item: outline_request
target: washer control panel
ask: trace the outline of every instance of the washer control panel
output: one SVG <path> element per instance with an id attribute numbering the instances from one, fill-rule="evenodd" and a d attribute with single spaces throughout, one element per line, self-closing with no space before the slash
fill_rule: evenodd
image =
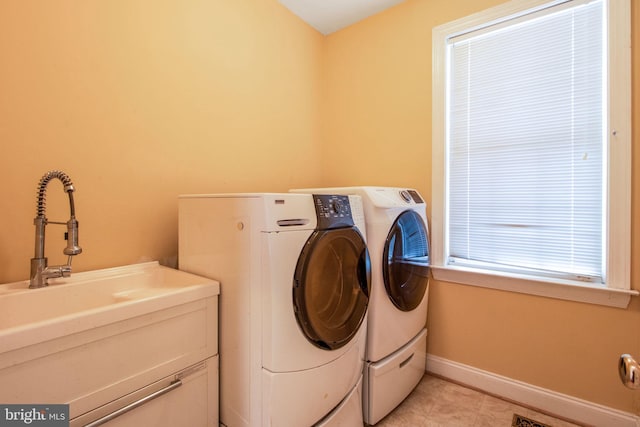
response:
<path id="1" fill-rule="evenodd" d="M 317 229 L 326 229 L 348 227 L 354 226 L 349 199 L 347 195 L 319 195 L 315 194 L 313 195 L 317 218 Z"/>

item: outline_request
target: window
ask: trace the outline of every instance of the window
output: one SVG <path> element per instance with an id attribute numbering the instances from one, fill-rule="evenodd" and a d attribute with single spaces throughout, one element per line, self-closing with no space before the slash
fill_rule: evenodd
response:
<path id="1" fill-rule="evenodd" d="M 628 0 L 517 0 L 434 29 L 433 205 L 432 210 L 434 276 L 442 280 L 623 307 L 635 291 L 630 291 L 630 173 L 631 137 L 630 114 L 630 13 Z"/>

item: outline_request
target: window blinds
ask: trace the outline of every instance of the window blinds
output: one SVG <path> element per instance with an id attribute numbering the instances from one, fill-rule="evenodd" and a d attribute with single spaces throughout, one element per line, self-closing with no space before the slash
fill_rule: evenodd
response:
<path id="1" fill-rule="evenodd" d="M 606 141 L 605 137 L 606 123 L 606 37 L 604 0 L 598 0 L 571 6 L 560 5 L 450 39 L 448 44 L 447 171 L 448 199 L 448 262 L 496 270 L 519 271 L 598 282 L 604 281 L 603 251 L 606 196 Z"/>

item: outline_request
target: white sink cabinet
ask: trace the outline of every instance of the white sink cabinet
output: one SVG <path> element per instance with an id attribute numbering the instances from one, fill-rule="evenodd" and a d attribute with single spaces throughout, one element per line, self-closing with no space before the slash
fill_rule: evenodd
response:
<path id="1" fill-rule="evenodd" d="M 97 425 L 116 426 L 218 426 L 218 304 L 219 282 L 160 266 L 155 262 L 113 269 L 99 270 L 99 289 L 108 289 L 112 281 L 118 281 L 117 297 L 110 303 L 29 323 L 25 322 L 0 330 L 0 402 L 20 404 L 69 404 L 71 426 Z M 50 285 L 51 305 L 64 304 L 64 296 L 95 285 L 90 272 L 76 274 L 75 280 Z M 22 288 L 14 285 L 0 285 L 0 308 L 4 296 L 29 304 L 29 294 L 16 298 Z M 121 298 L 127 292 L 144 295 L 133 298 Z M 126 286 L 121 285 L 132 271 L 132 282 Z M 40 289 L 23 291 L 36 294 Z"/>

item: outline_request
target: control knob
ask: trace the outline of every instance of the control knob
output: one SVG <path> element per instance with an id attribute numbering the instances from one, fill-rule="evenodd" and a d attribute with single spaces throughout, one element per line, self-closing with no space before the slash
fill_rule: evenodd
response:
<path id="1" fill-rule="evenodd" d="M 401 197 L 408 203 L 410 203 L 412 199 L 411 196 L 408 191 L 404 190 L 403 189 L 400 193 Z"/>
<path id="2" fill-rule="evenodd" d="M 339 213 L 342 211 L 343 207 L 343 205 L 341 201 L 339 200 L 334 200 L 333 202 L 332 200 L 331 207 L 333 208 L 334 212 Z"/>

